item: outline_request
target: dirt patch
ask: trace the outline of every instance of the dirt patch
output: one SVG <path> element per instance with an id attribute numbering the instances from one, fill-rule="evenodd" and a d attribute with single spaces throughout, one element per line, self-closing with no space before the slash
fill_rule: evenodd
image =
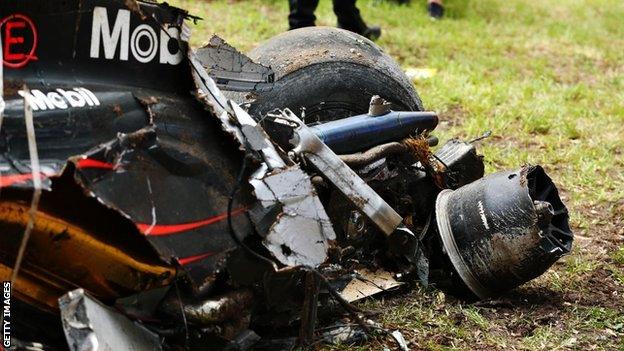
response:
<path id="1" fill-rule="evenodd" d="M 469 111 L 467 111 L 465 107 L 460 104 L 456 103 L 448 106 L 441 112 L 439 114 L 439 120 L 440 125 L 446 128 L 457 126 L 461 125 L 466 119 L 469 115 Z"/>
<path id="2" fill-rule="evenodd" d="M 564 294 L 563 298 L 566 302 L 580 306 L 591 307 L 603 307 L 610 308 L 615 310 L 624 311 L 624 286 L 618 284 L 613 271 L 604 267 L 600 267 L 592 271 L 579 276 L 579 280 L 581 289 L 578 291 L 571 291 Z"/>
<path id="3" fill-rule="evenodd" d="M 596 253 L 602 251 L 611 251 L 624 246 L 624 198 L 615 202 L 599 204 L 579 203 L 574 210 L 577 211 L 592 224 L 590 228 L 575 228 L 581 239 L 577 241 L 580 246 Z"/>

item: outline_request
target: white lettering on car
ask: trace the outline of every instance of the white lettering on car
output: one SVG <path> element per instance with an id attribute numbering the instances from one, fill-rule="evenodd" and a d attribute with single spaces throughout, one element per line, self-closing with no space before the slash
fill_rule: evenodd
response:
<path id="1" fill-rule="evenodd" d="M 156 29 L 147 24 L 140 24 L 131 31 L 130 11 L 122 9 L 117 12 L 112 29 L 108 17 L 108 9 L 104 7 L 95 7 L 93 14 L 90 53 L 90 58 L 99 58 L 103 47 L 105 60 L 114 60 L 118 51 L 118 59 L 122 61 L 129 61 L 129 51 L 137 62 L 144 63 L 152 62 L 158 53 L 159 57 L 158 62 L 162 64 L 177 65 L 183 60 L 183 53 L 178 44 L 176 53 L 172 53 L 169 46 L 171 40 L 180 41 L 180 32 L 179 28 L 171 26 L 159 30 L 161 35 L 157 35 Z"/>
<path id="2" fill-rule="evenodd" d="M 39 90 L 34 89 L 29 92 L 19 89 L 18 94 L 24 98 L 34 111 L 52 110 L 57 109 L 79 108 L 87 106 L 99 106 L 100 102 L 94 93 L 85 88 L 78 87 L 71 90 L 57 89 L 53 91 L 45 93 Z"/>

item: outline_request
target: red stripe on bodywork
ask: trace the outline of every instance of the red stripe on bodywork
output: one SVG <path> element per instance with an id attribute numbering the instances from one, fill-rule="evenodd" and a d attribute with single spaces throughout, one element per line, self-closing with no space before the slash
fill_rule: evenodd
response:
<path id="1" fill-rule="evenodd" d="M 195 229 L 201 227 L 210 225 L 221 221 L 227 219 L 227 213 L 223 213 L 206 219 L 194 222 L 164 225 L 158 224 L 150 224 L 136 223 L 137 228 L 145 235 L 156 236 L 161 236 L 170 235 Z M 247 208 L 239 208 L 231 212 L 232 217 L 244 212 Z"/>
<path id="2" fill-rule="evenodd" d="M 215 254 L 216 253 L 211 252 L 209 253 L 202 254 L 183 258 L 179 258 L 178 261 L 183 266 L 203 259 L 211 256 Z"/>
<path id="3" fill-rule="evenodd" d="M 12 186 L 12 185 L 25 182 L 32 179 L 33 177 L 31 173 L 23 174 L 0 175 L 0 188 Z M 109 163 L 91 159 L 80 159 L 77 163 L 77 167 L 81 169 L 91 168 L 106 169 L 112 170 L 116 168 L 114 165 Z M 44 179 L 49 176 L 41 172 L 41 178 Z"/>
<path id="4" fill-rule="evenodd" d="M 29 174 L 16 174 L 10 175 L 0 176 L 0 188 L 5 187 L 11 186 L 18 183 L 22 183 L 33 179 L 33 177 L 31 173 L 27 173 Z M 44 174 L 40 174 L 42 179 L 46 177 Z"/>
<path id="5" fill-rule="evenodd" d="M 77 167 L 81 169 L 88 168 L 108 169 L 111 170 L 115 169 L 114 165 L 110 163 L 104 162 L 97 160 L 86 158 L 84 159 L 80 159 L 77 163 Z"/>

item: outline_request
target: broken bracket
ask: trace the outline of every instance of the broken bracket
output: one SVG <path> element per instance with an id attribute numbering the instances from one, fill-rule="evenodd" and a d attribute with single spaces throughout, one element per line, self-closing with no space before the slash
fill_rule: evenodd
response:
<path id="1" fill-rule="evenodd" d="M 380 229 L 384 234 L 389 235 L 395 231 L 403 221 L 402 217 L 361 178 L 348 166 L 308 127 L 289 109 L 284 109 L 280 117 L 296 124 L 291 142 L 294 153 L 304 158 L 318 169 L 321 173 Z"/>

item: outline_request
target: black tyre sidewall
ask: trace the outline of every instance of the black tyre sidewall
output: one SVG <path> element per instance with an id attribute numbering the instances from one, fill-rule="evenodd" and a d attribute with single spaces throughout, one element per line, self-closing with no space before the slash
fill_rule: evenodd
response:
<path id="1" fill-rule="evenodd" d="M 250 113 L 258 118 L 277 108 L 288 108 L 300 116 L 304 110 L 307 123 L 339 119 L 349 116 L 366 113 L 371 96 L 379 95 L 393 104 L 391 108 L 395 110 L 420 110 L 421 108 L 410 96 L 397 81 L 379 71 L 363 65 L 349 62 L 324 62 L 301 68 L 277 81 L 272 91 L 262 94 L 251 106 Z"/>

